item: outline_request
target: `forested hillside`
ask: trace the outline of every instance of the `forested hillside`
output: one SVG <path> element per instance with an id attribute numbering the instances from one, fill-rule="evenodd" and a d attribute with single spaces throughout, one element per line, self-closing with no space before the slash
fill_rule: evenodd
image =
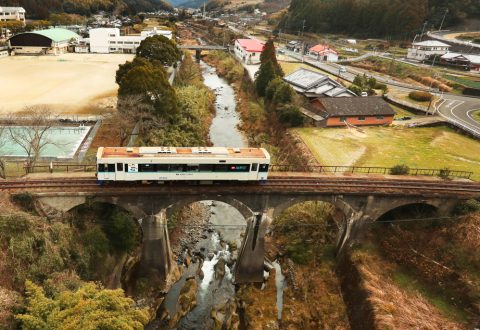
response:
<path id="1" fill-rule="evenodd" d="M 100 10 L 104 10 L 118 14 L 134 14 L 141 11 L 151 11 L 161 9 L 172 9 L 171 5 L 161 0 L 4 0 L 2 3 L 3 6 L 23 6 L 27 12 L 27 18 L 44 19 L 48 18 L 50 13 L 59 13 L 63 12 L 88 16 Z"/>
<path id="2" fill-rule="evenodd" d="M 444 25 L 446 27 L 461 23 L 465 17 L 480 18 L 480 1 L 476 0 L 335 0 L 292 0 L 288 13 L 281 22 L 279 27 L 292 31 L 302 30 L 303 20 L 305 20 L 305 31 L 320 32 L 347 33 L 362 36 L 372 36 L 406 38 L 421 30 L 423 23 L 428 19 L 428 27 L 439 27 L 445 12 L 448 9 Z"/>

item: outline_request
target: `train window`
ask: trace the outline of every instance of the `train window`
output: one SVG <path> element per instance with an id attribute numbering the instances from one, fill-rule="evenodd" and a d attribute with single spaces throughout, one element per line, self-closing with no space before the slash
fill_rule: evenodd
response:
<path id="1" fill-rule="evenodd" d="M 155 168 L 157 172 L 165 172 L 169 171 L 169 164 L 156 164 Z"/>
<path id="2" fill-rule="evenodd" d="M 269 165 L 267 164 L 260 164 L 259 171 L 260 172 L 268 172 Z"/>
<path id="3" fill-rule="evenodd" d="M 124 164 L 124 171 L 127 172 L 128 172 L 128 164 Z"/>
<path id="4" fill-rule="evenodd" d="M 253 163 L 251 167 L 251 171 L 256 172 L 258 169 L 258 163 Z"/>
<path id="5" fill-rule="evenodd" d="M 105 172 L 105 164 L 99 164 L 98 167 L 98 172 Z"/>
<path id="6" fill-rule="evenodd" d="M 171 164 L 169 168 L 170 171 L 173 172 L 183 172 L 183 165 L 181 164 Z"/>
<path id="7" fill-rule="evenodd" d="M 250 164 L 232 164 L 228 166 L 228 171 L 231 172 L 249 172 L 250 170 Z"/>
<path id="8" fill-rule="evenodd" d="M 227 172 L 228 170 L 228 165 L 226 164 L 216 164 L 214 170 L 214 172 Z"/>
<path id="9" fill-rule="evenodd" d="M 188 164 L 184 166 L 184 171 L 187 172 L 198 172 L 199 170 L 199 165 L 189 164 Z"/>
<path id="10" fill-rule="evenodd" d="M 117 163 L 117 172 L 119 172 L 123 171 L 123 163 Z"/>
<path id="11" fill-rule="evenodd" d="M 115 164 L 105 164 L 106 166 L 106 172 L 115 172 Z"/>
<path id="12" fill-rule="evenodd" d="M 199 171 L 204 172 L 212 172 L 214 168 L 215 165 L 209 164 L 200 164 L 199 167 Z"/>
<path id="13" fill-rule="evenodd" d="M 155 164 L 139 164 L 138 167 L 138 171 L 141 172 L 154 172 L 155 170 Z"/>

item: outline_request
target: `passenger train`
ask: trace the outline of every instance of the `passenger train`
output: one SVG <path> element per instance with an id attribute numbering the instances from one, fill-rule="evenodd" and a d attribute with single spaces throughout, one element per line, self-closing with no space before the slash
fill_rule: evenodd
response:
<path id="1" fill-rule="evenodd" d="M 270 155 L 264 148 L 195 147 L 100 147 L 97 152 L 97 178 L 100 183 L 106 182 L 123 181 L 152 182 L 162 183 L 174 181 L 189 181 L 205 183 L 210 183 L 224 181 L 263 181 L 267 180 L 270 162 Z"/>

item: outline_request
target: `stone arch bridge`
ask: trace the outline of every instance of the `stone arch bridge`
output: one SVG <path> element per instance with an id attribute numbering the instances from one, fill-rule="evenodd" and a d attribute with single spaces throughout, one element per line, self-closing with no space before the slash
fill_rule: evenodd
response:
<path id="1" fill-rule="evenodd" d="M 366 226 L 388 212 L 397 208 L 414 204 L 425 204 L 434 207 L 440 216 L 449 215 L 458 202 L 480 195 L 480 184 L 452 184 L 451 188 L 434 188 L 415 181 L 396 186 L 390 184 L 361 186 L 357 183 L 341 182 L 328 186 L 317 183 L 306 185 L 300 182 L 296 185 L 269 184 L 263 185 L 238 184 L 205 186 L 137 186 L 128 188 L 112 186 L 102 187 L 87 192 L 71 191 L 57 191 L 35 192 L 34 196 L 37 204 L 49 212 L 66 212 L 82 204 L 96 202 L 114 204 L 132 213 L 141 223 L 144 234 L 144 244 L 158 244 L 159 254 L 146 256 L 144 261 L 167 277 L 172 265 L 171 251 L 169 245 L 166 221 L 174 212 L 191 203 L 204 200 L 211 200 L 224 202 L 234 207 L 243 215 L 247 222 L 246 234 L 238 257 L 235 278 L 237 283 L 258 282 L 263 281 L 264 237 L 272 220 L 288 207 L 307 201 L 321 201 L 331 203 L 343 216 L 343 220 L 339 225 L 339 233 L 337 241 L 337 253 L 341 253 L 343 249 L 354 241 Z"/>

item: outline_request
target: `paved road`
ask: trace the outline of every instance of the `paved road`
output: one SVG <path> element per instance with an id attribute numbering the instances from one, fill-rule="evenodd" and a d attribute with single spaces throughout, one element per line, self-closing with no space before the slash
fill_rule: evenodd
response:
<path id="1" fill-rule="evenodd" d="M 480 138 L 480 123 L 473 118 L 473 112 L 480 109 L 480 98 L 470 97 L 446 93 L 441 95 L 441 100 L 437 105 L 437 112 L 449 122 L 477 137 Z M 378 82 L 385 83 L 391 88 L 402 91 L 408 92 L 414 90 L 419 90 L 430 91 L 428 88 L 415 86 L 395 81 L 389 76 L 368 72 L 363 70 L 348 68 L 347 72 L 340 72 L 340 65 L 336 64 L 317 61 L 309 58 L 300 54 L 284 50 L 285 54 L 297 60 L 303 61 L 317 68 L 348 81 L 352 82 L 357 74 L 362 74 L 366 72 L 370 76 L 376 78 Z"/>
<path id="2" fill-rule="evenodd" d="M 473 112 L 480 109 L 480 99 L 476 98 L 469 98 L 460 96 L 448 95 L 444 95 L 437 107 L 436 112 L 456 126 L 459 127 L 477 137 L 480 138 L 480 123 L 473 118 Z"/>

